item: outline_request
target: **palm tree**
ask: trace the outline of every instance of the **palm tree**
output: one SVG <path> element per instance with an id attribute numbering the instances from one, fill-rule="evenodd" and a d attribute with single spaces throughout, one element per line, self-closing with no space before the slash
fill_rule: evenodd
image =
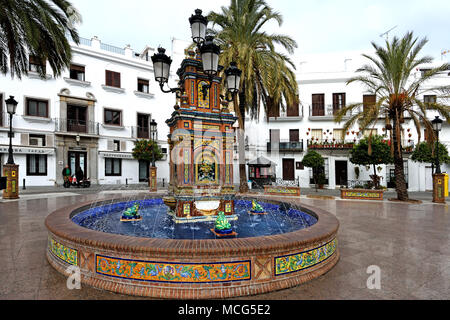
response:
<path id="1" fill-rule="evenodd" d="M 220 59 L 221 65 L 227 65 L 231 62 L 235 62 L 242 71 L 240 96 L 235 98 L 234 104 L 240 130 L 238 135 L 240 167 L 240 192 L 247 192 L 248 190 L 245 160 L 245 116 L 248 112 L 253 119 L 258 119 L 262 106 L 266 114 L 294 103 L 298 102 L 298 89 L 295 75 L 291 68 L 296 68 L 288 56 L 276 51 L 275 46 L 279 46 L 291 54 L 297 46 L 296 42 L 288 36 L 275 34 L 268 34 L 261 29 L 269 22 L 276 21 L 280 27 L 283 21 L 281 15 L 266 4 L 265 0 L 231 0 L 229 7 L 222 7 L 220 13 L 210 12 L 207 19 L 213 23 L 213 29 L 208 31 L 213 34 L 223 50 Z"/>
<path id="2" fill-rule="evenodd" d="M 69 34 L 75 43 L 79 44 L 79 36 L 73 24 L 81 22 L 81 17 L 75 8 L 67 0 L 0 0 L 0 69 L 3 74 L 10 72 L 12 79 L 16 75 L 20 80 L 23 75 L 28 75 L 29 56 L 31 56 L 38 61 L 37 70 L 41 77 L 45 77 L 45 62 L 48 60 L 55 76 L 60 76 L 62 71 L 71 64 L 71 48 L 65 34 Z"/>
<path id="3" fill-rule="evenodd" d="M 411 118 L 416 128 L 420 143 L 421 135 L 421 128 L 425 127 L 428 132 L 433 132 L 431 123 L 427 117 L 427 111 L 432 110 L 436 111 L 448 121 L 450 108 L 439 99 L 435 102 L 426 102 L 419 100 L 420 96 L 427 92 L 432 92 L 436 93 L 445 91 L 446 87 L 425 87 L 426 83 L 436 75 L 443 72 L 449 68 L 449 64 L 444 64 L 423 73 L 422 77 L 414 78 L 413 73 L 420 65 L 433 63 L 433 58 L 427 56 L 419 58 L 419 54 L 428 41 L 426 38 L 420 40 L 414 37 L 413 32 L 408 32 L 401 39 L 394 37 L 391 42 L 386 41 L 386 47 L 381 47 L 372 42 L 376 56 L 362 55 L 372 63 L 363 66 L 355 72 L 362 74 L 349 80 L 347 84 L 358 82 L 366 86 L 369 91 L 376 95 L 376 103 L 371 105 L 365 105 L 362 111 L 358 112 L 364 104 L 360 103 L 351 104 L 341 109 L 335 117 L 335 122 L 340 122 L 351 111 L 353 115 L 345 123 L 343 130 L 345 132 L 359 122 L 360 132 L 371 126 L 375 126 L 380 119 L 380 116 L 385 116 L 386 128 L 390 133 L 391 139 L 391 146 L 394 159 L 396 182 L 396 189 L 399 200 L 403 201 L 408 200 L 408 195 L 404 173 L 403 152 L 401 137 L 404 122 L 407 117 Z"/>

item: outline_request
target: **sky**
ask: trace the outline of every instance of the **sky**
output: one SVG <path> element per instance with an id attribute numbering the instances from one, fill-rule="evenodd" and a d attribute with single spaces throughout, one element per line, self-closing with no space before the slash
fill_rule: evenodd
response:
<path id="1" fill-rule="evenodd" d="M 420 38 L 427 37 L 429 41 L 422 53 L 433 56 L 436 60 L 441 60 L 441 51 L 450 49 L 450 1 L 444 0 L 275 0 L 266 0 L 269 5 L 283 16 L 283 25 L 271 24 L 266 27 L 267 32 L 288 35 L 297 41 L 298 47 L 295 54 L 318 54 L 348 51 L 365 51 L 370 49 L 372 41 L 382 45 L 386 39 L 381 34 L 395 27 L 389 34 L 391 38 L 395 36 L 401 37 L 406 31 L 413 31 Z M 163 0 L 72 0 L 72 3 L 82 15 L 83 23 L 77 27 L 81 36 L 87 38 L 98 36 L 102 42 L 121 47 L 130 44 L 133 49 L 138 52 L 144 49 L 146 45 L 153 47 L 161 46 L 170 49 L 172 38 L 190 40 L 190 29 L 188 19 L 196 8 L 201 8 L 203 12 L 220 11 L 221 6 L 227 6 L 231 0 Z M 444 60 L 450 60 L 450 53 L 444 56 Z"/>

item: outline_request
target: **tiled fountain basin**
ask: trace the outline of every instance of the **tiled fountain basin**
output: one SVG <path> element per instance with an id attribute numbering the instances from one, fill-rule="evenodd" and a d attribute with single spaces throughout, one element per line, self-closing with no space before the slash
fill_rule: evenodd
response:
<path id="1" fill-rule="evenodd" d="M 304 205 L 299 206 L 302 211 L 318 217 L 318 222 L 309 228 L 289 233 L 271 236 L 253 238 L 204 240 L 176 240 L 140 238 L 104 233 L 83 228 L 71 221 L 72 216 L 88 208 L 92 207 L 92 203 L 85 203 L 55 211 L 45 220 L 49 233 L 49 241 L 47 256 L 49 263 L 57 270 L 66 275 L 68 267 L 75 266 L 80 267 L 82 283 L 101 289 L 125 294 L 158 298 L 183 299 L 199 299 L 222 298 L 260 294 L 295 286 L 318 277 L 329 271 L 339 261 L 339 252 L 336 240 L 339 222 L 333 215 L 320 209 Z M 180 279 L 178 276 L 184 272 L 192 275 Z M 95 203 L 100 206 L 110 200 Z M 277 204 L 279 201 L 269 201 Z"/>

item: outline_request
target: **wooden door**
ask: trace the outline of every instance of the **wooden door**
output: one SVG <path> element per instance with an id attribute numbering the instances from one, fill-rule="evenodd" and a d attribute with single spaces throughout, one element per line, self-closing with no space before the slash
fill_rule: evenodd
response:
<path id="1" fill-rule="evenodd" d="M 325 114 L 325 105 L 324 103 L 325 99 L 324 94 L 313 94 L 312 97 L 312 116 L 324 116 Z"/>
<path id="2" fill-rule="evenodd" d="M 299 130 L 297 129 L 291 129 L 290 132 L 290 142 L 299 142 Z"/>
<path id="3" fill-rule="evenodd" d="M 376 95 L 364 95 L 363 98 L 363 107 L 365 111 L 367 108 L 376 104 Z"/>
<path id="4" fill-rule="evenodd" d="M 283 180 L 288 181 L 295 181 L 295 159 L 283 159 Z"/>

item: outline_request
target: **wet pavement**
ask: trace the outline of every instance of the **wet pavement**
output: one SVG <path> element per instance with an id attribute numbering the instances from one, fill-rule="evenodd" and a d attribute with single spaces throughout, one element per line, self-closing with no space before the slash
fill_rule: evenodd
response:
<path id="1" fill-rule="evenodd" d="M 422 204 L 406 204 L 389 202 L 326 200 L 319 200 L 302 198 L 300 202 L 319 207 L 336 215 L 341 224 L 338 238 L 341 258 L 336 267 L 322 277 L 297 287 L 242 299 L 294 300 L 299 299 L 313 300 L 326 299 L 376 300 L 381 299 L 450 299 L 450 213 L 447 205 L 439 205 L 426 201 Z M 78 194 L 78 190 L 70 189 L 65 193 L 51 192 L 44 194 L 26 194 L 18 201 L 0 201 L 0 300 L 11 299 L 74 299 L 78 300 L 111 299 L 142 299 L 102 291 L 83 285 L 81 290 L 68 290 L 66 284 L 66 278 L 54 270 L 48 263 L 45 256 L 47 241 L 47 233 L 44 222 L 48 214 L 60 208 L 81 202 L 101 199 L 117 192 L 112 190 L 89 194 Z M 371 290 L 367 288 L 367 282 L 370 276 L 367 271 L 370 266 L 379 266 L 381 273 L 381 289 Z M 133 190 L 122 190 L 115 194 L 120 197 Z"/>

